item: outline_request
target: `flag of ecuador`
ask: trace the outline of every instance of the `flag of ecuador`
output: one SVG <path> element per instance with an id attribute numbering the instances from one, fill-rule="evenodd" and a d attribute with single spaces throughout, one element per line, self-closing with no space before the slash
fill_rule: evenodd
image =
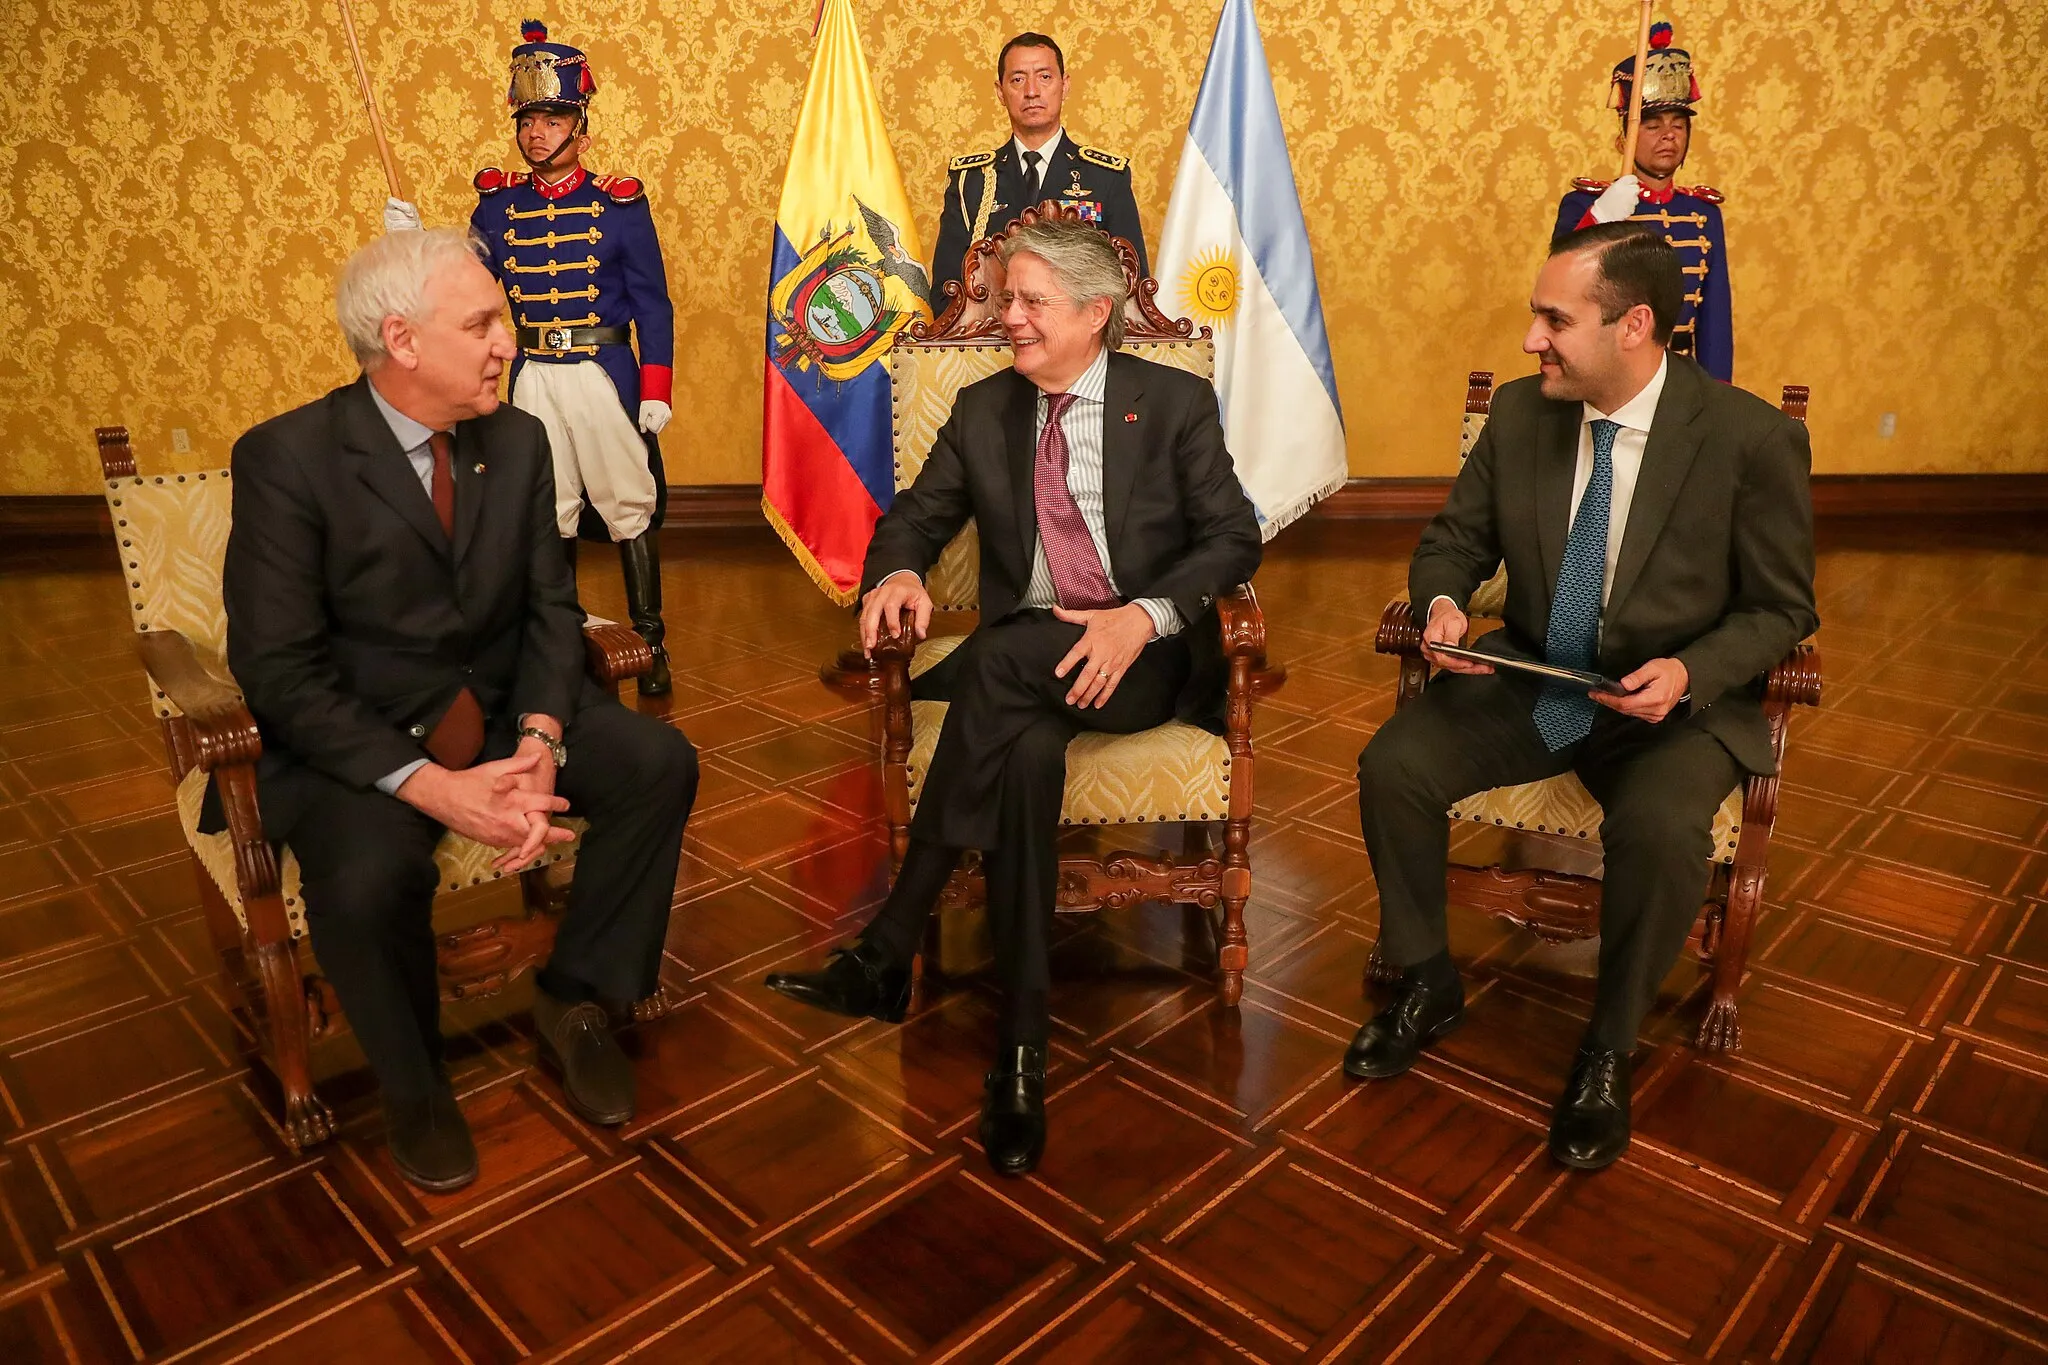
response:
<path id="1" fill-rule="evenodd" d="M 796 129 L 775 225 L 767 323 L 763 439 L 763 506 L 767 518 L 822 589 L 841 605 L 852 603 L 873 524 L 891 501 L 893 490 L 889 379 L 881 360 L 900 331 L 929 315 L 924 257 L 855 28 L 850 0 L 823 0 L 814 62 Z"/>

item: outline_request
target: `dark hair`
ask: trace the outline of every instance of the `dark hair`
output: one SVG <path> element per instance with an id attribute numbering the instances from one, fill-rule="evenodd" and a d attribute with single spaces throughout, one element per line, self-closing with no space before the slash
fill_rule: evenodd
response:
<path id="1" fill-rule="evenodd" d="M 1683 276 L 1677 253 L 1660 234 L 1630 220 L 1598 224 L 1558 237 L 1548 254 L 1553 257 L 1570 252 L 1596 252 L 1600 270 L 1592 295 L 1600 305 L 1603 324 L 1613 324 L 1635 306 L 1646 305 L 1652 311 L 1654 340 L 1661 346 L 1668 343 L 1677 320 L 1684 292 Z"/>
<path id="2" fill-rule="evenodd" d="M 1045 34 L 1027 31 L 1019 34 L 1007 41 L 998 54 L 997 75 L 999 83 L 1004 79 L 1007 57 L 1014 48 L 1045 48 L 1053 51 L 1061 76 L 1065 75 L 1064 55 L 1056 41 Z"/>

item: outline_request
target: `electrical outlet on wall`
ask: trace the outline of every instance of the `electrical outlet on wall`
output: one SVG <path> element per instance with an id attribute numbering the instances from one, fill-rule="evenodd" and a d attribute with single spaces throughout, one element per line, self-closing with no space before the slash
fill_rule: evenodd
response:
<path id="1" fill-rule="evenodd" d="M 183 454 L 190 452 L 191 446 L 188 430 L 182 427 L 176 427 L 171 430 L 171 446 L 173 453 Z"/>
<path id="2" fill-rule="evenodd" d="M 1881 414 L 1878 426 L 1878 434 L 1880 438 L 1886 439 L 1894 438 L 1896 431 L 1896 412 L 1886 412 Z"/>

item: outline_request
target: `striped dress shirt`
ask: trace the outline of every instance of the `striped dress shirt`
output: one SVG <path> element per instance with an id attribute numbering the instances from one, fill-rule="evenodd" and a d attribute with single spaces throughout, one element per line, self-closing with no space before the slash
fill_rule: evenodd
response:
<path id="1" fill-rule="evenodd" d="M 1067 485 L 1076 502 L 1113 591 L 1117 591 L 1107 539 L 1104 500 L 1105 399 L 1108 352 L 1105 347 L 1067 392 L 1075 398 L 1061 422 L 1069 450 Z M 1035 536 L 1031 576 L 1020 607 L 1050 609 L 1059 604 L 1054 582 L 1044 550 L 1042 536 Z M 1151 618 L 1157 638 L 1178 633 L 1185 624 L 1169 597 L 1138 599 L 1136 603 Z M 1035 403 L 1034 454 L 1045 427 L 1050 404 L 1042 391 Z"/>

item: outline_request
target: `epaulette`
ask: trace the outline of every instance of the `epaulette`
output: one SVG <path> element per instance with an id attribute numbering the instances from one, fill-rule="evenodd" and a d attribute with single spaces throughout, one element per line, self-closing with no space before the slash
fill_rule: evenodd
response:
<path id="1" fill-rule="evenodd" d="M 1602 192 L 1610 186 L 1611 180 L 1604 179 L 1582 178 L 1573 179 L 1573 190 L 1580 191 Z"/>
<path id="2" fill-rule="evenodd" d="M 1127 171 L 1129 164 L 1128 158 L 1083 144 L 1077 144 L 1076 149 L 1081 159 L 1117 172 Z"/>
<path id="3" fill-rule="evenodd" d="M 990 165 L 995 159 L 997 153 L 991 150 L 952 158 L 949 163 L 949 173 L 955 173 Z"/>
<path id="4" fill-rule="evenodd" d="M 1725 196 L 1719 191 L 1709 186 L 1673 186 L 1676 191 L 1716 205 L 1725 202 Z"/>
<path id="5" fill-rule="evenodd" d="M 645 186 L 635 177 L 605 175 L 591 177 L 591 184 L 620 204 L 635 202 L 645 196 Z"/>
<path id="6" fill-rule="evenodd" d="M 474 187 L 482 195 L 490 195 L 500 190 L 524 185 L 531 177 L 529 172 L 507 172 L 495 167 L 487 167 L 477 172 L 473 180 Z"/>

